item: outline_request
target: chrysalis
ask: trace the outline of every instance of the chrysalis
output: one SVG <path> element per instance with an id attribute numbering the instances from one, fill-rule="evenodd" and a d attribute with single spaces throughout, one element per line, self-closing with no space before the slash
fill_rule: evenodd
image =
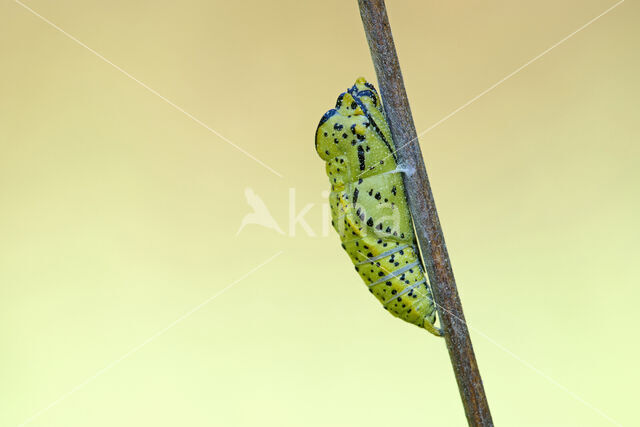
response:
<path id="1" fill-rule="evenodd" d="M 436 335 L 441 336 L 441 330 L 435 326 L 436 311 L 432 295 L 416 245 L 411 216 L 407 205 L 401 172 L 397 164 L 396 151 L 375 86 L 360 77 L 353 86 L 338 97 L 335 108 L 328 111 L 321 119 L 316 132 L 316 151 L 326 163 L 326 171 L 331 184 L 330 203 L 333 226 L 339 234 L 343 247 L 351 259 L 357 271 L 369 289 L 390 313 L 395 316 L 423 328 Z"/>

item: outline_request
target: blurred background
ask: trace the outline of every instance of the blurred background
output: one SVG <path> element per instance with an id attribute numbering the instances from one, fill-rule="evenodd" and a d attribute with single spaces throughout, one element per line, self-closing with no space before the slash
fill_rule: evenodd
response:
<path id="1" fill-rule="evenodd" d="M 444 342 L 387 314 L 364 287 L 327 222 L 325 167 L 314 151 L 314 132 L 319 118 L 359 75 L 376 82 L 356 1 L 185 2 L 33 0 L 0 4 L 0 404 L 0 426 L 66 426 L 313 426 L 466 425 Z M 497 425 L 605 426 L 634 424 L 637 382 L 640 257 L 638 138 L 640 5 L 627 0 L 426 134 L 421 143 L 492 412 Z M 426 129 L 614 5 L 616 1 L 590 0 L 519 2 L 489 1 L 388 1 L 388 11 L 418 132 Z M 254 211 L 245 197 L 262 202 L 279 229 L 249 223 L 238 233 L 244 216 Z M 290 220 L 302 212 L 307 225 Z"/>

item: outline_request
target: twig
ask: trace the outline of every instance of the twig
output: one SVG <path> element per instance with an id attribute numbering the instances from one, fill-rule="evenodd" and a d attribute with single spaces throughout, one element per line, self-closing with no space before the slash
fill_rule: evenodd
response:
<path id="1" fill-rule="evenodd" d="M 417 136 L 409 105 L 386 11 L 384 0 L 358 0 L 361 15 L 377 76 L 386 115 L 398 153 L 399 162 L 410 170 L 415 170 L 413 174 L 403 174 L 404 184 L 418 239 L 434 294 L 447 346 L 469 425 L 476 426 L 493 426 L 492 419 L 457 290 L 449 258 Z"/>

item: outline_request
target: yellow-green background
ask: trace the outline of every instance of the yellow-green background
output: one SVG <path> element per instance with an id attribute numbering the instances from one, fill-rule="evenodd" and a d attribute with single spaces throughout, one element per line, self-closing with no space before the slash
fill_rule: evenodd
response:
<path id="1" fill-rule="evenodd" d="M 287 232 L 289 188 L 296 188 L 297 209 L 314 202 L 306 220 L 320 234 L 322 193 L 329 185 L 312 144 L 318 118 L 359 74 L 376 81 L 355 1 L 28 1 L 29 7 L 281 173 L 281 179 L 16 3 L 4 0 L 0 13 L 0 426 L 17 426 L 60 398 L 64 399 L 29 423 L 34 426 L 315 426 L 465 425 L 465 420 L 444 342 L 387 315 L 365 289 L 333 234 L 309 238 L 300 227 L 294 237 L 251 225 L 235 236 L 242 217 L 250 211 L 243 189 L 253 188 Z M 625 425 L 637 424 L 639 258 L 638 126 L 640 5 L 627 1 L 423 137 L 421 143 L 496 425 L 613 426 L 571 393 Z M 513 1 L 389 1 L 388 8 L 417 128 L 423 130 L 614 4 L 614 0 L 515 2 Z M 281 249 L 282 255 L 116 365 L 109 365 Z"/>

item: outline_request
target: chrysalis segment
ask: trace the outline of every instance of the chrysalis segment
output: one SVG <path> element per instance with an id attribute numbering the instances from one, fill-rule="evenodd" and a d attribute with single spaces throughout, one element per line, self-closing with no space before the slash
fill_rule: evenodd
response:
<path id="1" fill-rule="evenodd" d="M 417 249 L 410 212 L 407 205 L 402 177 L 397 166 L 395 149 L 379 97 L 373 85 L 360 78 L 355 85 L 339 96 L 335 107 L 323 116 L 316 132 L 316 151 L 326 163 L 326 171 L 331 184 L 330 201 L 333 225 L 342 241 L 342 245 L 371 293 L 395 316 L 426 329 L 436 335 L 441 335 L 441 331 L 435 327 L 436 313 L 431 292 Z"/>

